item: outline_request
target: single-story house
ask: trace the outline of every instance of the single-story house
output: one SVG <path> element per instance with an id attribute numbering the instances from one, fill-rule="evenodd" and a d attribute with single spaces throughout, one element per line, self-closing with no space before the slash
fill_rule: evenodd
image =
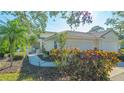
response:
<path id="1" fill-rule="evenodd" d="M 67 38 L 65 46 L 65 48 L 78 48 L 82 50 L 94 49 L 95 48 L 102 50 L 110 51 L 114 51 L 117 52 L 119 50 L 120 46 L 118 38 L 118 36 L 114 31 L 110 31 L 96 32 L 86 32 L 70 31 L 63 31 L 67 33 Z M 46 51 L 50 51 L 51 49 L 55 48 L 55 44 L 57 45 L 59 44 L 56 44 L 56 38 L 57 32 L 46 32 L 42 34 L 41 35 L 39 39 L 39 47 L 40 49 L 44 47 Z"/>

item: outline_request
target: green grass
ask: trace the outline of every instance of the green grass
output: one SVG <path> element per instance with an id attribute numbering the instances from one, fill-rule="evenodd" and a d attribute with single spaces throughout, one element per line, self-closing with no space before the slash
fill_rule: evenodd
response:
<path id="1" fill-rule="evenodd" d="M 2 71 L 4 72 L 0 72 L 0 81 L 10 81 L 23 80 L 33 80 L 33 78 L 32 77 L 27 75 L 26 72 L 20 72 L 19 68 L 20 70 L 21 61 L 17 61 L 19 62 L 14 62 L 14 66 L 11 68 L 6 68 Z M 1 67 L 5 67 L 9 66 L 9 62 L 0 62 L 0 69 Z"/>
<path id="2" fill-rule="evenodd" d="M 9 81 L 13 81 L 17 80 L 17 79 L 19 75 L 19 73 L 3 73 L 5 74 L 1 73 L 0 76 L 0 80 Z"/>
<path id="3" fill-rule="evenodd" d="M 58 72 L 55 67 L 54 69 L 52 68 L 40 68 L 36 66 L 34 66 L 30 64 L 29 63 L 28 57 L 27 59 L 25 56 L 24 60 L 18 60 L 13 62 L 13 66 L 11 67 L 9 67 L 10 64 L 11 63 L 5 60 L 0 60 L 0 70 L 1 68 L 0 73 L 0 81 L 30 81 L 34 80 L 32 81 L 47 80 L 56 80 L 60 78 L 60 75 L 55 73 L 59 73 Z"/>
<path id="4" fill-rule="evenodd" d="M 9 63 L 5 62 L 0 62 L 0 69 L 2 67 L 9 66 Z"/>
<path id="5" fill-rule="evenodd" d="M 5 74 L 0 74 L 0 81 L 16 81 L 19 77 L 20 73 L 3 73 Z M 22 80 L 32 80 L 32 77 L 28 77 L 24 79 Z"/>
<path id="6" fill-rule="evenodd" d="M 20 78 L 22 80 L 33 80 L 31 76 L 25 76 L 25 73 L 27 72 L 22 72 L 24 73 L 20 72 L 20 70 L 22 63 L 23 60 L 21 59 L 20 61 L 20 59 L 13 62 L 13 66 L 10 68 L 6 68 L 7 67 L 10 65 L 10 61 L 9 63 L 6 59 L 2 59 L 1 61 L 0 59 L 0 69 L 3 68 L 5 68 L 5 69 L 1 71 L 0 72 L 0 81 L 15 81 L 19 79 Z M 21 53 L 15 53 L 15 57 L 18 56 L 24 56 L 24 52 L 19 52 Z"/>

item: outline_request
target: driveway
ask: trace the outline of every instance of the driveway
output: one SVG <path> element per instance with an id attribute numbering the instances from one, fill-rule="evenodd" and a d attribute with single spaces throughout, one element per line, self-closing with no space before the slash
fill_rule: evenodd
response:
<path id="1" fill-rule="evenodd" d="M 122 73 L 121 73 L 111 78 L 112 81 L 124 81 L 124 72 Z"/>
<path id="2" fill-rule="evenodd" d="M 124 62 L 120 62 L 117 67 L 114 68 L 110 75 L 110 79 L 113 81 L 123 81 L 124 79 Z"/>

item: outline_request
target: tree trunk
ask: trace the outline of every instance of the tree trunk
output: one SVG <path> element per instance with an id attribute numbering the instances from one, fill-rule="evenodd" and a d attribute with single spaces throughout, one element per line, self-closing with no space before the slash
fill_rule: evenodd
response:
<path id="1" fill-rule="evenodd" d="M 13 56 L 10 52 L 10 67 L 14 66 L 13 65 Z"/>
<path id="2" fill-rule="evenodd" d="M 10 50 L 9 48 L 10 52 L 10 67 L 14 66 L 13 65 L 13 43 L 10 43 Z"/>

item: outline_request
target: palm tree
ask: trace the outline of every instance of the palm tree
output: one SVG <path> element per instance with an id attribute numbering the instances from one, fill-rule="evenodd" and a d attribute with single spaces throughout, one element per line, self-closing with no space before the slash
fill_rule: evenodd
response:
<path id="1" fill-rule="evenodd" d="M 13 63 L 13 59 L 14 53 L 17 47 L 16 48 L 17 44 L 24 44 L 25 43 L 26 45 L 26 36 L 27 38 L 26 33 L 27 32 L 24 26 L 20 25 L 20 23 L 18 19 L 13 19 L 15 20 L 8 21 L 4 24 L 0 24 L 0 36 L 2 40 L 0 41 L 5 41 L 5 39 L 8 43 L 8 45 L 10 56 L 10 63 L 11 61 L 10 67 L 12 67 Z"/>

